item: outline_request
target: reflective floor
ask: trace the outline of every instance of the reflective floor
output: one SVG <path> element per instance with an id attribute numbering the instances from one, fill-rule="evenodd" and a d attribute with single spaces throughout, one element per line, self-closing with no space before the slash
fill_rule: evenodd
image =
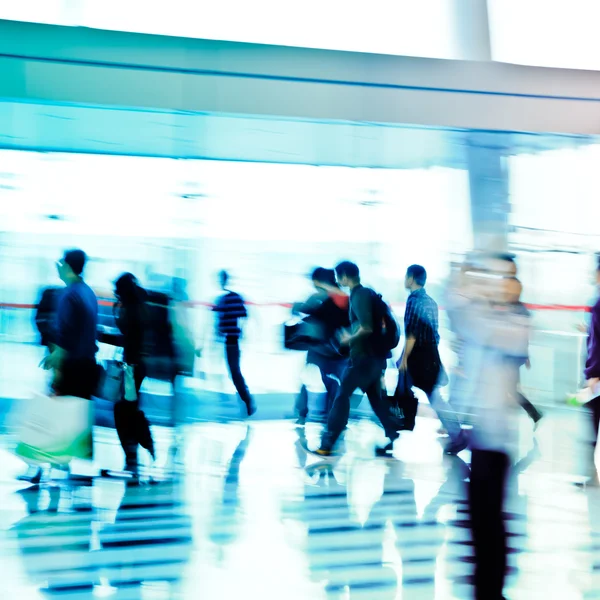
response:
<path id="1" fill-rule="evenodd" d="M 192 425 L 183 432 L 183 450 L 174 461 L 181 473 L 177 480 L 127 488 L 122 481 L 97 478 L 89 485 L 57 484 L 28 487 L 15 481 L 23 466 L 12 454 L 7 440 L 0 459 L 0 599 L 66 598 L 167 599 L 175 598 L 342 599 L 471 599 L 472 552 L 465 495 L 470 453 L 443 458 L 435 420 L 421 417 L 414 432 L 404 434 L 396 445 L 394 459 L 373 458 L 373 445 L 384 440 L 382 431 L 370 421 L 352 422 L 345 438 L 346 453 L 340 458 L 323 460 L 307 453 L 302 446 L 318 444 L 319 426 L 310 424 L 305 430 L 283 421 Z M 525 416 L 522 429 L 522 456 L 512 480 L 507 509 L 511 549 L 507 599 L 600 598 L 600 490 L 578 485 L 579 414 L 565 411 L 547 415 L 538 431 L 536 444 Z M 122 457 L 113 430 L 97 429 L 96 464 L 118 468 Z M 163 463 L 172 440 L 169 430 L 155 429 Z"/>

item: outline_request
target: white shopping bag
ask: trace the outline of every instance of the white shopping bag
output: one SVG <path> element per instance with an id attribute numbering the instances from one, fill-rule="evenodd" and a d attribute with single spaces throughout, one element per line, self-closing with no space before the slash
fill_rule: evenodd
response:
<path id="1" fill-rule="evenodd" d="M 32 399 L 25 401 L 18 428 L 18 444 L 15 452 L 26 461 L 32 463 L 48 463 L 56 465 L 68 464 L 72 458 L 89 459 L 93 458 L 93 441 L 92 437 L 93 419 L 93 402 L 72 396 L 48 396 L 37 393 Z"/>

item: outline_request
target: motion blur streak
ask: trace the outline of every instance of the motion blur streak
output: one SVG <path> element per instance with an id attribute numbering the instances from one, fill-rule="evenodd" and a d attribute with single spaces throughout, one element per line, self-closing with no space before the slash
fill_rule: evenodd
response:
<path id="1" fill-rule="evenodd" d="M 567 600 L 598 598 L 600 513 L 597 443 L 600 426 L 600 194 L 599 79 L 593 27 L 599 9 L 592 0 L 573 0 L 568 9 L 498 0 L 351 3 L 306 1 L 285 12 L 272 0 L 246 2 L 41 2 L 24 0 L 0 12 L 0 28 L 0 598 L 158 600 L 255 598 L 261 600 Z"/>

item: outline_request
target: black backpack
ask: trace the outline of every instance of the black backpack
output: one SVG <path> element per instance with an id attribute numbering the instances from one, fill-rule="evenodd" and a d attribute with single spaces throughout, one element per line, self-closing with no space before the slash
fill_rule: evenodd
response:
<path id="1" fill-rule="evenodd" d="M 388 304 L 383 300 L 381 295 L 371 290 L 373 297 L 373 332 L 370 338 L 370 345 L 373 356 L 380 357 L 390 358 L 392 350 L 397 347 L 400 341 L 400 328 Z"/>

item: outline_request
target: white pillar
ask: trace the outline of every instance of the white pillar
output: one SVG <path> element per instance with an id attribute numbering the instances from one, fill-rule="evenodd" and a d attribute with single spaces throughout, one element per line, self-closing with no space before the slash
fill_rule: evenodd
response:
<path id="1" fill-rule="evenodd" d="M 487 0 L 450 0 L 453 6 L 454 28 L 456 39 L 456 45 L 459 51 L 457 58 L 461 60 L 482 61 L 488 61 L 492 60 L 488 9 Z"/>

